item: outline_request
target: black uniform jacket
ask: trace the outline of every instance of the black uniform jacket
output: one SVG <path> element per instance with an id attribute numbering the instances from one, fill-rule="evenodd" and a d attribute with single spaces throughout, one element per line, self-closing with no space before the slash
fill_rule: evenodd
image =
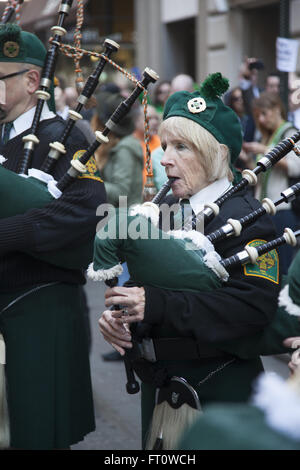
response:
<path id="1" fill-rule="evenodd" d="M 196 293 L 181 291 L 173 291 L 145 286 L 146 302 L 144 322 L 152 326 L 152 336 L 157 337 L 164 326 L 176 336 L 194 338 L 200 343 L 205 343 L 210 346 L 219 341 L 225 341 L 250 335 L 261 330 L 269 324 L 275 313 L 279 288 L 279 283 L 259 275 L 255 276 L 245 275 L 243 267 L 236 267 L 230 274 L 229 280 L 220 288 L 210 292 L 202 292 Z M 239 237 L 231 237 L 215 245 L 216 250 L 224 259 L 242 250 L 247 243 L 253 240 L 259 239 L 268 241 L 276 237 L 270 216 L 265 215 L 251 225 L 244 229 Z M 220 214 L 211 221 L 205 228 L 205 233 L 208 234 L 225 224 L 229 218 L 239 219 L 260 207 L 260 203 L 249 194 L 246 190 L 242 190 L 221 205 Z M 174 203 L 174 198 L 169 197 L 163 202 Z M 178 259 L 178 269 L 180 272 L 180 259 Z"/>
<path id="2" fill-rule="evenodd" d="M 97 206 L 107 200 L 104 185 L 98 178 L 84 177 L 76 180 L 61 196 L 40 209 L 34 208 L 23 214 L 0 220 L 0 265 L 1 291 L 9 291 L 39 283 L 53 281 L 80 283 L 85 283 L 83 271 L 60 268 L 49 263 L 37 259 L 23 252 L 42 253 L 52 252 L 66 248 L 70 249 L 82 246 L 95 235 L 96 225 L 99 220 L 96 215 Z M 58 117 L 41 121 L 37 135 L 40 141 L 34 151 L 31 167 L 39 169 L 50 151 L 49 143 L 59 140 L 65 128 L 65 122 Z M 67 153 L 60 158 L 51 173 L 57 181 L 70 168 L 70 162 L 76 151 L 88 149 L 88 144 L 84 136 L 79 129 L 74 129 L 67 141 L 66 146 Z M 2 152 L 7 161 L 3 164 L 7 169 L 17 172 L 18 161 L 23 152 L 23 146 L 22 137 L 30 133 L 28 129 L 23 133 L 9 140 Z"/>

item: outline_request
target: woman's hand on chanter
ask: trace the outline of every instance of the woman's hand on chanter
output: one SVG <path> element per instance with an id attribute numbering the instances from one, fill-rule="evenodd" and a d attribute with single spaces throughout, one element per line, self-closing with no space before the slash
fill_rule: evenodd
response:
<path id="1" fill-rule="evenodd" d="M 111 307 L 114 305 L 122 305 L 122 310 L 105 310 L 99 320 L 99 327 L 104 339 L 112 345 L 121 355 L 125 355 L 125 349 L 129 349 L 132 348 L 131 336 L 129 328 L 129 324 L 135 322 L 142 321 L 144 317 L 145 301 L 145 292 L 143 288 L 134 287 L 130 288 L 120 287 L 108 288 L 105 295 L 105 303 L 106 307 Z"/>
<path id="2" fill-rule="evenodd" d="M 128 324 L 141 321 L 144 319 L 145 303 L 145 291 L 143 287 L 130 287 L 132 288 L 118 286 L 116 287 L 107 289 L 105 296 L 105 303 L 106 307 L 110 307 L 114 305 L 122 305 L 122 310 L 113 312 L 113 317 L 120 319 L 124 324 Z"/>
<path id="3" fill-rule="evenodd" d="M 123 322 L 122 317 L 121 311 L 109 310 L 105 310 L 102 314 L 99 320 L 99 327 L 102 334 L 105 340 L 113 346 L 122 356 L 126 353 L 124 348 L 129 349 L 132 347 L 131 339 L 131 335 L 128 326 Z"/>

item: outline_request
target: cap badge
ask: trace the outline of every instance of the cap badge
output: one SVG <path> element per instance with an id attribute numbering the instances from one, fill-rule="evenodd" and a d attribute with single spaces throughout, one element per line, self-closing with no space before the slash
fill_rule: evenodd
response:
<path id="1" fill-rule="evenodd" d="M 190 99 L 187 104 L 188 109 L 191 113 L 196 114 L 205 111 L 206 107 L 207 107 L 206 102 L 203 97 L 195 97 L 197 98 Z"/>
<path id="2" fill-rule="evenodd" d="M 14 58 L 18 56 L 20 48 L 19 44 L 13 41 L 7 41 L 6 43 L 5 41 L 3 48 L 3 52 L 4 56 L 12 58 Z"/>
<path id="3" fill-rule="evenodd" d="M 173 392 L 172 391 L 171 400 L 174 405 L 176 405 L 179 397 L 179 393 Z"/>

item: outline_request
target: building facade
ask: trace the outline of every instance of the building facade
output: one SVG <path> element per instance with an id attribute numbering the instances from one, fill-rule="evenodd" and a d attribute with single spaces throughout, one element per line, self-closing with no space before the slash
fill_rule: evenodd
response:
<path id="1" fill-rule="evenodd" d="M 246 56 L 262 59 L 265 65 L 265 69 L 261 76 L 263 81 L 266 73 L 276 71 L 276 39 L 280 34 L 280 0 L 135 0 L 135 39 L 136 63 L 141 69 L 148 65 L 157 71 L 162 79 L 169 79 L 179 73 L 187 73 L 191 75 L 199 82 L 209 73 L 220 71 L 230 79 L 231 83 L 237 83 L 239 66 Z M 300 39 L 300 9 L 300 0 L 290 0 L 289 30 L 291 38 Z M 298 71 L 300 71 L 300 62 L 298 57 Z"/>

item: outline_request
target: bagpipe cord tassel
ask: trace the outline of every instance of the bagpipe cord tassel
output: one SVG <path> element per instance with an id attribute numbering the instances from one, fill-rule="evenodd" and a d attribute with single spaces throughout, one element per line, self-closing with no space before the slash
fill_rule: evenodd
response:
<path id="1" fill-rule="evenodd" d="M 185 403 L 181 405 L 181 407 L 177 409 L 172 408 L 167 401 L 161 403 L 156 405 L 153 413 L 152 420 L 147 439 L 146 450 L 173 450 L 177 448 L 178 441 L 184 432 L 199 418 L 202 413 L 202 410 L 197 410 Z"/>

